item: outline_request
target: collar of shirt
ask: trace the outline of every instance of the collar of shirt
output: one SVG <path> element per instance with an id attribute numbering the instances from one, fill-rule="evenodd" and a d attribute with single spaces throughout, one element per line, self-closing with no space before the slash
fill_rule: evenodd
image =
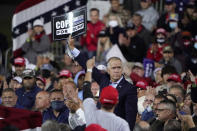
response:
<path id="1" fill-rule="evenodd" d="M 123 78 L 123 76 L 116 82 L 111 82 L 110 80 L 110 85 L 114 87 L 115 88 L 117 88 L 118 85 Z"/>

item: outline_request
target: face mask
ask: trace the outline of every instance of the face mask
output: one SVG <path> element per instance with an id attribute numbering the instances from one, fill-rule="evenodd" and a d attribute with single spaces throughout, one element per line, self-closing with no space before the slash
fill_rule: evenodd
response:
<path id="1" fill-rule="evenodd" d="M 163 38 L 158 38 L 156 39 L 157 43 L 161 43 L 161 44 L 165 42 L 165 39 Z"/>
<path id="2" fill-rule="evenodd" d="M 171 29 L 175 29 L 177 26 L 177 22 L 171 22 L 170 21 L 169 26 Z"/>
<path id="3" fill-rule="evenodd" d="M 43 70 L 42 72 L 42 76 L 45 78 L 49 78 L 51 74 L 51 72 L 47 70 Z"/>
<path id="4" fill-rule="evenodd" d="M 58 112 L 60 112 L 64 107 L 64 101 L 52 101 L 51 104 L 52 109 L 53 109 Z"/>
<path id="5" fill-rule="evenodd" d="M 116 20 L 113 20 L 109 21 L 108 25 L 113 28 L 117 26 L 118 26 L 118 22 Z"/>
<path id="6" fill-rule="evenodd" d="M 186 46 L 190 45 L 190 41 L 188 40 L 184 40 L 184 45 Z"/>
<path id="7" fill-rule="evenodd" d="M 194 47 L 197 51 L 197 41 L 194 45 Z"/>

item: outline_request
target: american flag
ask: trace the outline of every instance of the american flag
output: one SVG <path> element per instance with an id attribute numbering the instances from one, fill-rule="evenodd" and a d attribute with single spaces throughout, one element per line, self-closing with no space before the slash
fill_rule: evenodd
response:
<path id="1" fill-rule="evenodd" d="M 33 22 L 34 20 L 39 19 L 43 21 L 44 23 L 44 28 L 47 35 L 50 35 L 51 33 L 51 17 L 54 16 L 62 15 L 79 7 L 84 6 L 87 2 L 87 0 L 26 0 L 23 2 L 18 6 L 17 7 L 14 13 L 12 21 L 12 30 L 13 42 L 13 46 L 14 56 L 15 56 L 20 53 L 20 48 L 21 48 L 25 41 L 28 37 L 27 31 L 31 28 L 32 28 Z"/>
<path id="2" fill-rule="evenodd" d="M 22 109 L 13 108 L 0 106 L 0 130 L 8 126 L 13 126 L 19 129 L 19 130 L 26 131 L 41 131 L 42 117 L 42 116 L 40 112 L 35 112 Z"/>

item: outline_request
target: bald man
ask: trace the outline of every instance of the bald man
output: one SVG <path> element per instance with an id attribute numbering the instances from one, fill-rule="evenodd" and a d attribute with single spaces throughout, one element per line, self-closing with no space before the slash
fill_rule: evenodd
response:
<path id="1" fill-rule="evenodd" d="M 45 91 L 43 91 L 39 92 L 36 96 L 35 107 L 36 110 L 42 112 L 46 109 L 50 107 L 50 101 L 49 97 L 50 97 L 49 93 Z"/>

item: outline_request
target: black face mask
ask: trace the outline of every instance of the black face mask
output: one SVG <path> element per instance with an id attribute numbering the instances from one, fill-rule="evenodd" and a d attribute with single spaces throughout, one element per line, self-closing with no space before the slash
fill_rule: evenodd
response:
<path id="1" fill-rule="evenodd" d="M 45 78 L 49 78 L 51 76 L 51 72 L 47 70 L 42 70 L 42 77 Z"/>

